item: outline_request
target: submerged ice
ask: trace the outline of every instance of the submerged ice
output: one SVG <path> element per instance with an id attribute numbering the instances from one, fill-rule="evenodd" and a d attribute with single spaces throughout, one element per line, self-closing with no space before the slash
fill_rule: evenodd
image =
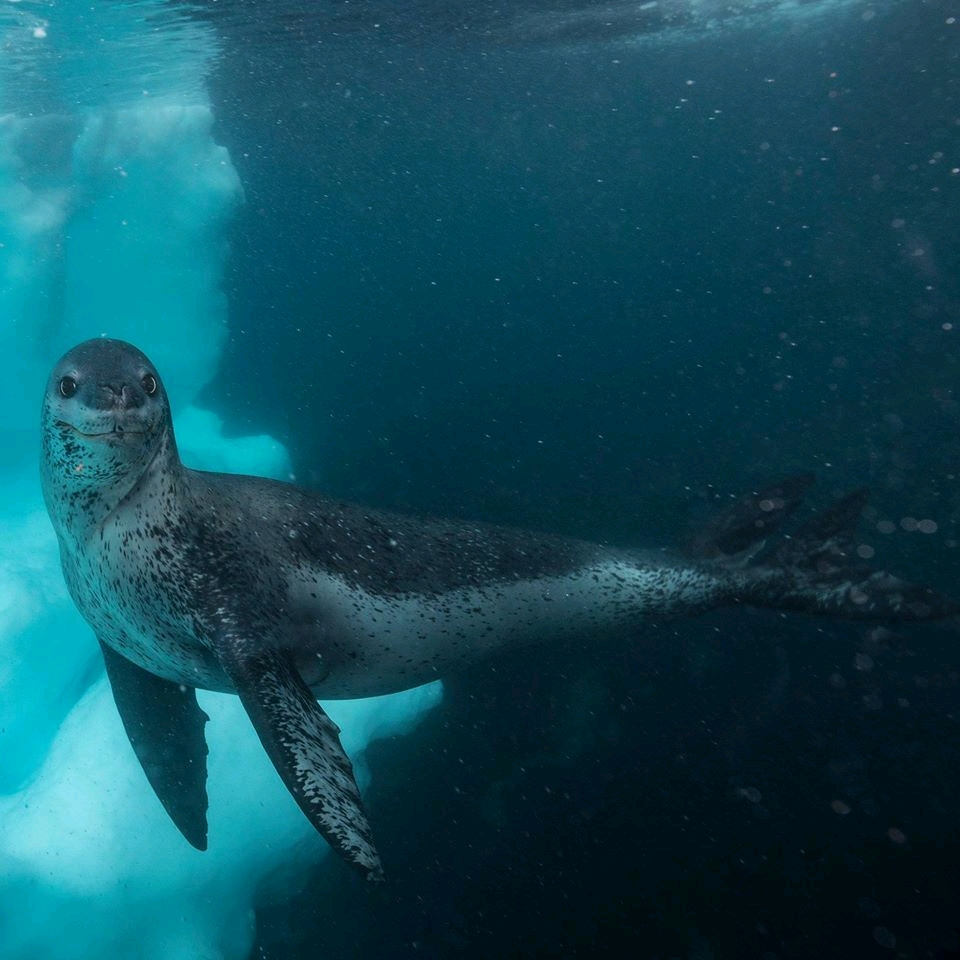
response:
<path id="1" fill-rule="evenodd" d="M 227 332 L 226 304 L 220 289 L 229 219 L 243 195 L 228 153 L 211 137 L 212 113 L 201 95 L 205 48 L 193 43 L 177 66 L 175 87 L 100 106 L 71 110 L 66 77 L 59 108 L 31 115 L 15 112 L 0 116 L 0 349 L 7 368 L 0 387 L 7 431 L 2 472 L 6 495 L 0 521 L 0 959 L 135 956 L 145 958 L 244 958 L 253 939 L 253 908 L 265 879 L 280 871 L 295 884 L 298 865 L 317 863 L 327 850 L 280 783 L 236 697 L 201 693 L 201 704 L 208 713 L 210 848 L 205 854 L 192 849 L 165 816 L 127 742 L 109 691 L 93 635 L 72 606 L 60 574 L 56 543 L 40 499 L 37 475 L 38 407 L 48 369 L 74 342 L 104 334 L 134 342 L 156 360 L 171 396 L 182 456 L 189 466 L 290 478 L 290 462 L 281 444 L 269 437 L 224 438 L 218 417 L 192 404 L 215 371 Z M 385 699 L 327 704 L 356 765 L 361 787 L 368 779 L 362 755 L 369 740 L 407 728 L 441 696 L 436 685 Z M 58 23 L 0 22 L 7 50 L 26 42 L 56 44 Z M 9 73 L 0 78 L 2 102 L 16 101 Z M 79 21 L 63 31 L 77 42 Z"/>

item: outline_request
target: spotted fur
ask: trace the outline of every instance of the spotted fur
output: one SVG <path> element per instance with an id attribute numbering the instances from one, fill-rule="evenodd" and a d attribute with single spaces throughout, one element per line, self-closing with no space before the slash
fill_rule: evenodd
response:
<path id="1" fill-rule="evenodd" d="M 633 635 L 649 617 L 688 615 L 734 601 L 877 619 L 927 619 L 957 610 L 940 596 L 848 563 L 851 507 L 826 515 L 798 541 L 803 548 L 766 565 L 733 564 L 724 552 L 749 548 L 799 502 L 806 480 L 744 499 L 702 546 L 700 561 L 651 553 L 612 550 L 588 543 L 470 523 L 415 519 L 347 505 L 290 485 L 257 478 L 190 471 L 179 463 L 166 393 L 154 367 L 136 348 L 118 341 L 96 340 L 79 345 L 56 365 L 47 386 L 42 415 L 42 480 L 45 499 L 60 543 L 63 571 L 73 599 L 104 645 L 119 654 L 109 672 L 115 688 L 146 689 L 138 669 L 165 683 L 239 693 L 271 758 L 304 812 L 346 858 L 376 876 L 379 864 L 349 765 L 333 725 L 313 698 L 362 697 L 408 689 L 509 646 Z M 184 744 L 203 742 L 194 701 L 171 724 Z M 128 730 L 149 730 L 148 714 L 124 717 Z M 150 781 L 162 792 L 173 762 L 163 753 L 165 766 Z M 184 832 L 205 836 L 206 823 L 195 817 Z M 140 709 L 133 696 L 117 698 L 126 714 Z M 173 804 L 167 808 L 193 811 L 199 804 Z M 140 744 L 140 758 L 160 753 Z"/>

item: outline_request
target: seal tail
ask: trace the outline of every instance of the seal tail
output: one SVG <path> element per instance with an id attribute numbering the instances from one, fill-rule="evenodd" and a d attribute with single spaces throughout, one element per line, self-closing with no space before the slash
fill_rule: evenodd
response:
<path id="1" fill-rule="evenodd" d="M 745 604 L 842 618 L 879 621 L 920 621 L 940 619 L 960 614 L 960 604 L 929 587 L 905 581 L 864 561 L 854 533 L 869 492 L 864 488 L 853 491 L 822 510 L 766 552 L 764 536 L 778 528 L 800 502 L 814 479 L 804 474 L 743 498 L 738 504 L 712 525 L 701 556 L 723 563 L 734 581 L 733 600 Z"/>

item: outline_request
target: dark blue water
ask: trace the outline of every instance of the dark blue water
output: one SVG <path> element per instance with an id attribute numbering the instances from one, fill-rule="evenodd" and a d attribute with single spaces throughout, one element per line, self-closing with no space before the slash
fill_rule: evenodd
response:
<path id="1" fill-rule="evenodd" d="M 235 433 L 270 432 L 289 444 L 299 480 L 379 506 L 486 519 L 625 544 L 676 542 L 736 492 L 801 469 L 819 473 L 819 501 L 866 482 L 874 493 L 860 532 L 885 566 L 957 593 L 960 502 L 957 384 L 960 319 L 960 31 L 956 4 L 908 2 L 695 18 L 689 8 L 572 7 L 509 9 L 334 4 L 205 11 L 225 40 L 211 83 L 218 130 L 242 178 L 248 202 L 234 226 L 227 279 L 232 331 L 226 358 L 206 397 Z M 956 957 L 960 952 L 960 697 L 956 629 L 930 627 L 888 630 L 733 609 L 690 623 L 651 626 L 631 649 L 543 652 L 503 659 L 450 681 L 444 702 L 412 737 L 371 748 L 378 776 L 368 803 L 391 881 L 371 894 L 344 869 L 320 874 L 296 900 L 260 911 L 261 957 L 638 956 L 663 958 Z"/>

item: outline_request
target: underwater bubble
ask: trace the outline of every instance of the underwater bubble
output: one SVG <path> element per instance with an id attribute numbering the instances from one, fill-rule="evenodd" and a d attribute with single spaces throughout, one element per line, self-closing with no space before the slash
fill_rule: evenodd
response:
<path id="1" fill-rule="evenodd" d="M 906 516 L 900 519 L 900 526 L 904 531 L 911 532 L 916 531 L 918 527 L 918 522 L 913 516 Z"/>
<path id="2" fill-rule="evenodd" d="M 901 417 L 893 413 L 889 413 L 883 416 L 884 422 L 893 430 L 896 432 L 902 431 L 904 427 L 904 423 Z"/>
<path id="3" fill-rule="evenodd" d="M 894 949 L 896 945 L 896 937 L 890 930 L 883 926 L 876 926 L 873 931 L 873 938 L 880 946 L 889 949 Z"/>
<path id="4" fill-rule="evenodd" d="M 840 799 L 834 799 L 830 805 L 832 810 L 840 816 L 847 816 L 851 811 L 851 807 Z"/>
<path id="5" fill-rule="evenodd" d="M 938 525 L 933 519 L 921 519 L 917 524 L 917 530 L 925 534 L 932 534 L 937 532 Z"/>
<path id="6" fill-rule="evenodd" d="M 884 534 L 894 533 L 896 526 L 893 522 L 887 520 L 879 521 L 876 526 L 878 531 Z"/>
<path id="7" fill-rule="evenodd" d="M 857 547 L 857 555 L 863 559 L 871 559 L 875 554 L 875 549 L 871 546 L 866 544 L 862 544 Z"/>
<path id="8" fill-rule="evenodd" d="M 742 797 L 752 803 L 759 803 L 762 798 L 761 792 L 755 787 L 749 786 L 751 787 L 739 788 L 737 791 L 738 796 Z"/>
<path id="9" fill-rule="evenodd" d="M 858 908 L 866 917 L 873 919 L 878 919 L 881 915 L 882 911 L 878 903 L 870 897 L 864 896 L 858 898 L 857 903 Z"/>
<path id="10" fill-rule="evenodd" d="M 907 839 L 903 831 L 895 827 L 891 827 L 887 832 L 888 839 L 897 844 L 904 844 Z"/>

